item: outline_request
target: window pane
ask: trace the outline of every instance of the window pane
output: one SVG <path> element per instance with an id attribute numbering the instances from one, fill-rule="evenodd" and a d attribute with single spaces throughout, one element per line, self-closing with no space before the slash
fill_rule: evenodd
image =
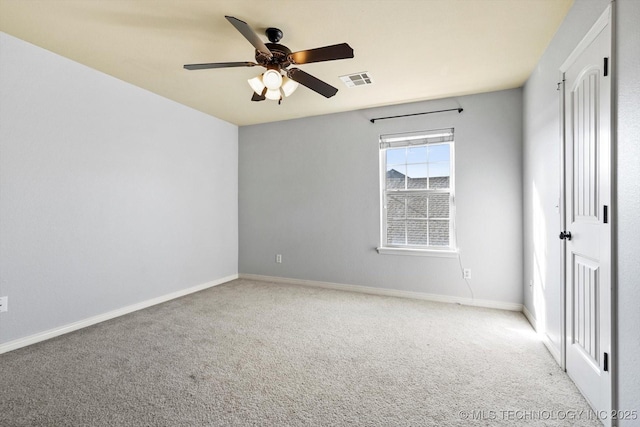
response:
<path id="1" fill-rule="evenodd" d="M 435 189 L 446 189 L 450 188 L 450 179 L 447 175 L 443 177 L 438 177 L 430 178 L 430 188 Z"/>
<path id="2" fill-rule="evenodd" d="M 411 189 L 415 189 L 419 188 L 424 189 L 428 188 L 428 171 L 427 164 L 416 164 L 412 165 L 407 165 L 407 188 Z"/>
<path id="3" fill-rule="evenodd" d="M 426 219 L 427 217 L 428 204 L 429 196 L 425 195 L 406 195 L 407 203 L 407 213 L 406 211 L 407 218 L 422 218 Z"/>
<path id="4" fill-rule="evenodd" d="M 405 202 L 405 196 L 397 196 L 393 195 L 387 197 L 387 218 L 392 219 L 404 219 L 406 215 Z"/>
<path id="5" fill-rule="evenodd" d="M 405 221 L 388 221 L 387 226 L 387 240 L 388 244 L 404 245 L 406 244 L 405 231 Z"/>
<path id="6" fill-rule="evenodd" d="M 450 188 L 450 165 L 447 163 L 429 163 L 429 182 L 430 188 Z"/>
<path id="7" fill-rule="evenodd" d="M 450 148 L 449 144 L 442 144 L 440 145 L 434 145 L 428 146 L 428 162 L 445 162 L 450 163 Z"/>
<path id="8" fill-rule="evenodd" d="M 420 146 L 418 147 L 411 147 L 407 148 L 407 158 L 406 163 L 427 163 L 427 146 Z"/>
<path id="9" fill-rule="evenodd" d="M 449 218 L 449 207 L 450 197 L 448 193 L 444 194 L 434 194 L 430 195 L 429 199 L 428 214 L 429 218 L 433 218 L 444 219 Z"/>
<path id="10" fill-rule="evenodd" d="M 450 167 L 449 163 L 439 162 L 441 163 L 429 163 L 429 176 L 432 177 L 437 177 L 450 176 Z"/>
<path id="11" fill-rule="evenodd" d="M 404 148 L 388 149 L 386 151 L 386 165 L 406 164 L 406 148 L 402 147 Z"/>
<path id="12" fill-rule="evenodd" d="M 437 220 L 429 220 L 429 228 L 430 246 L 449 246 L 449 220 L 443 220 L 441 221 Z"/>
<path id="13" fill-rule="evenodd" d="M 407 237 L 409 245 L 421 245 L 425 246 L 429 244 L 429 225 L 428 227 L 429 222 L 425 220 L 407 220 Z"/>
<path id="14" fill-rule="evenodd" d="M 397 165 L 395 166 L 387 166 L 386 179 L 386 189 L 405 189 L 405 185 L 406 165 Z"/>

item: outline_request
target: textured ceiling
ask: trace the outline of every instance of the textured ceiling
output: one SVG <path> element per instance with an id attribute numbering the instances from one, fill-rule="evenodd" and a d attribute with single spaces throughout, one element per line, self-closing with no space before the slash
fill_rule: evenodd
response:
<path id="1" fill-rule="evenodd" d="M 574 0 L 187 0 L 0 0 L 0 30 L 135 85 L 235 124 L 246 125 L 394 104 L 519 87 L 525 82 Z M 327 99 L 302 86 L 280 105 L 272 101 L 250 102 L 251 90 L 246 80 L 261 73 L 261 67 L 186 71 L 182 64 L 207 62 L 254 61 L 254 48 L 225 18 L 226 14 L 245 21 L 262 37 L 267 27 L 279 27 L 285 34 L 280 43 L 295 51 L 346 42 L 354 49 L 355 59 L 300 65 L 301 69 L 340 89 L 336 96 Z M 368 71 L 374 80 L 373 85 L 347 89 L 338 76 Z"/>

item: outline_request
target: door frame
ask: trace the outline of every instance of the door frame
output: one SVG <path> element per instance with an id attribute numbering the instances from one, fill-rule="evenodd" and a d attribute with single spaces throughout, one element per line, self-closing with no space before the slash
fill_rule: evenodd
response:
<path id="1" fill-rule="evenodd" d="M 609 358 L 611 397 L 611 411 L 617 410 L 617 347 L 617 318 L 616 314 L 617 298 L 617 206 L 616 188 L 617 142 L 616 136 L 617 120 L 616 108 L 617 89 L 616 21 L 616 0 L 612 1 L 559 68 L 560 79 L 558 85 L 560 93 L 560 187 L 559 198 L 560 224 L 561 230 L 566 230 L 566 184 L 567 180 L 565 163 L 567 146 L 565 114 L 566 101 L 565 86 L 565 73 L 577 58 L 594 40 L 608 24 L 611 35 L 611 40 L 609 64 L 609 75 L 611 87 L 610 100 L 610 192 L 611 196 L 609 216 L 611 233 L 610 274 L 611 303 L 610 310 L 610 328 L 611 346 Z M 560 270 L 562 291 L 561 296 L 561 332 L 560 365 L 566 373 L 567 331 L 568 323 L 566 306 L 568 294 L 568 286 L 566 278 L 566 243 L 563 239 L 561 246 L 561 266 Z M 609 418 L 612 426 L 617 425 L 617 420 Z"/>

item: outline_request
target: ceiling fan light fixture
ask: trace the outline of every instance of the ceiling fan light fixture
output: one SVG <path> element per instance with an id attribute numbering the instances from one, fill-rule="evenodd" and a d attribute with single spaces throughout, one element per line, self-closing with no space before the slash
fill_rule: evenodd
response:
<path id="1" fill-rule="evenodd" d="M 282 76 L 279 71 L 272 69 L 268 69 L 262 76 L 262 82 L 269 90 L 278 91 L 282 84 L 283 80 Z"/>
<path id="2" fill-rule="evenodd" d="M 284 75 L 281 88 L 284 95 L 286 97 L 290 96 L 298 87 L 299 85 L 296 81 L 292 80 L 285 76 Z"/>

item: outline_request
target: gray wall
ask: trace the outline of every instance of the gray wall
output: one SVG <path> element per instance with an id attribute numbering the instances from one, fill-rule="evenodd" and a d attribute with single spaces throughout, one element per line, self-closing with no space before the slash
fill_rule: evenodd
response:
<path id="1" fill-rule="evenodd" d="M 608 0 L 577 0 L 573 6 L 524 87 L 523 104 L 523 142 L 524 146 L 523 177 L 524 224 L 524 304 L 539 323 L 539 331 L 546 334 L 550 343 L 559 355 L 561 342 L 561 245 L 557 236 L 560 231 L 559 199 L 560 195 L 560 93 L 556 90 L 559 79 L 559 68 L 609 4 Z"/>
<path id="2" fill-rule="evenodd" d="M 0 294 L 9 296 L 9 312 L 0 314 L 0 343 L 11 341 L 237 273 L 237 127 L 165 99 L 0 32 Z"/>
<path id="3" fill-rule="evenodd" d="M 617 194 L 618 200 L 618 247 L 618 333 L 619 409 L 637 410 L 640 418 L 640 265 L 639 260 L 640 246 L 640 3 L 636 0 L 617 0 L 617 8 L 618 86 L 618 168 L 617 172 L 618 188 Z M 627 420 L 622 425 L 640 425 L 640 420 Z"/>
<path id="4" fill-rule="evenodd" d="M 374 250 L 380 244 L 379 161 L 378 138 L 380 134 L 455 127 L 455 153 L 458 244 L 461 249 L 464 267 L 473 269 L 471 283 L 477 299 L 514 303 L 522 303 L 521 97 L 521 89 L 409 104 L 244 127 L 239 131 L 239 177 L 240 273 L 254 274 L 375 287 L 469 298 L 470 293 L 462 277 L 457 258 L 380 255 Z M 465 108 L 463 114 L 451 112 L 369 123 L 369 118 L 459 107 Z M 284 255 L 282 264 L 275 264 L 276 253 Z M 340 90 L 376 90 L 372 87 Z"/>

